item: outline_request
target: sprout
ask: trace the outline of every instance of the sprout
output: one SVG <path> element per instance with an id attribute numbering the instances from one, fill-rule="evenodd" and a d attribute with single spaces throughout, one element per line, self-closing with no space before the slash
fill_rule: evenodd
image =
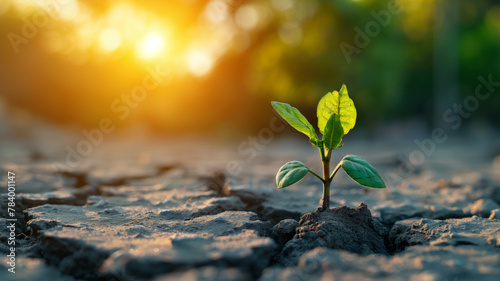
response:
<path id="1" fill-rule="evenodd" d="M 276 176 L 276 182 L 279 189 L 289 186 L 298 182 L 309 172 L 323 182 L 323 194 L 320 204 L 320 211 L 328 210 L 330 203 L 330 188 L 332 180 L 336 173 L 341 168 L 356 182 L 363 186 L 374 188 L 385 188 L 386 186 L 379 174 L 369 163 L 359 156 L 351 155 L 345 156 L 338 164 L 330 175 L 330 161 L 333 150 L 342 146 L 342 137 L 350 131 L 355 125 L 357 114 L 353 101 L 349 98 L 347 89 L 344 84 L 339 92 L 327 93 L 320 101 L 317 108 L 318 124 L 318 128 L 323 136 L 321 140 L 318 137 L 314 128 L 302 114 L 295 108 L 287 104 L 274 101 L 272 105 L 282 118 L 286 120 L 292 127 L 308 136 L 312 144 L 319 148 L 323 167 L 323 177 L 320 176 L 305 165 L 298 161 L 292 161 L 287 163 L 281 167 Z"/>

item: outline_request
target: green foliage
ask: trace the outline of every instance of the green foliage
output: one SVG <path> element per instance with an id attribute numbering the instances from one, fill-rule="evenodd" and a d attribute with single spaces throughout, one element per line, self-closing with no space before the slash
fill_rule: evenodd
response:
<path id="1" fill-rule="evenodd" d="M 318 126 L 323 136 L 322 141 L 318 138 L 314 129 L 307 119 L 295 108 L 285 103 L 276 102 L 272 102 L 272 105 L 281 116 L 293 127 L 299 131 L 309 136 L 311 144 L 319 148 L 323 165 L 324 177 L 319 176 L 302 163 L 298 161 L 291 161 L 282 166 L 278 172 L 276 178 L 276 182 L 279 189 L 284 188 L 300 181 L 307 173 L 311 173 L 322 181 L 324 189 L 321 210 L 326 210 L 329 206 L 329 190 L 331 182 L 337 171 L 341 168 L 356 182 L 363 186 L 374 188 L 386 188 L 385 183 L 377 171 L 369 163 L 359 156 L 351 155 L 345 156 L 339 163 L 331 175 L 329 175 L 329 167 L 332 151 L 337 148 L 341 147 L 342 137 L 354 127 L 357 115 L 353 100 L 349 98 L 346 86 L 344 84 L 339 92 L 327 93 L 320 101 L 318 105 Z"/>
<path id="2" fill-rule="evenodd" d="M 327 93 L 320 101 L 318 105 L 317 113 L 318 119 L 318 125 L 320 132 L 324 134 L 325 129 L 326 125 L 332 114 L 337 114 L 340 118 L 344 134 L 347 134 L 354 126 L 356 121 L 357 113 L 353 101 L 349 98 L 347 89 L 344 84 L 339 92 L 335 91 L 332 93 Z"/>
<path id="3" fill-rule="evenodd" d="M 291 185 L 296 183 L 302 179 L 310 170 L 302 163 L 298 161 L 291 161 L 282 166 L 278 172 L 276 178 L 276 182 L 279 189 L 284 188 Z"/>
<path id="4" fill-rule="evenodd" d="M 336 114 L 332 114 L 326 124 L 323 138 L 324 144 L 326 148 L 333 149 L 337 148 L 340 144 L 341 143 L 344 132 L 339 116 Z"/>
<path id="5" fill-rule="evenodd" d="M 318 140 L 315 130 L 305 117 L 301 114 L 299 110 L 293 107 L 288 104 L 274 101 L 272 105 L 274 108 L 280 115 L 284 119 L 293 127 L 297 130 L 307 135 L 310 139 L 315 141 Z"/>
<path id="6" fill-rule="evenodd" d="M 341 160 L 340 165 L 349 176 L 355 181 L 361 185 L 374 188 L 385 188 L 386 186 L 379 174 L 374 167 L 370 165 L 367 161 L 360 157 L 355 155 L 347 155 Z"/>

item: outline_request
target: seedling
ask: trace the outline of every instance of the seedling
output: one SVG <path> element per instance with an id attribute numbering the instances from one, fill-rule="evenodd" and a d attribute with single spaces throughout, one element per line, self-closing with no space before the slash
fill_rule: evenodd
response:
<path id="1" fill-rule="evenodd" d="M 328 209 L 330 204 L 330 187 L 333 178 L 341 167 L 351 179 L 363 186 L 374 188 L 385 188 L 386 186 L 383 180 L 375 169 L 369 163 L 359 156 L 351 155 L 346 155 L 338 164 L 330 175 L 330 161 L 333 150 L 342 146 L 342 137 L 346 134 L 354 127 L 356 119 L 357 113 L 353 102 L 348 95 L 347 87 L 344 84 L 338 93 L 337 91 L 327 93 L 320 101 L 317 108 L 318 126 L 319 130 L 323 136 L 321 140 L 318 137 L 314 128 L 302 114 L 295 108 L 285 103 L 273 101 L 272 106 L 292 127 L 308 136 L 313 146 L 318 147 L 321 157 L 323 169 L 323 178 L 309 168 L 304 164 L 298 161 L 291 161 L 282 166 L 278 172 L 276 178 L 277 187 L 281 189 L 299 182 L 308 172 L 323 182 L 323 193 L 319 209 L 323 211 Z"/>

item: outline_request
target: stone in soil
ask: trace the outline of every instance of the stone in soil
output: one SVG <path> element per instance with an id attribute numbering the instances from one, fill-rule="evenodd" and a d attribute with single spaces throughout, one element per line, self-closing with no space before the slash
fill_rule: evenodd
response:
<path id="1" fill-rule="evenodd" d="M 492 211 L 500 208 L 500 205 L 498 204 L 494 201 L 491 199 L 487 198 L 485 199 L 480 199 L 471 204 L 467 207 L 464 210 L 465 213 L 479 216 L 484 217 L 489 217 Z"/>
<path id="2" fill-rule="evenodd" d="M 489 219 L 500 219 L 500 209 L 494 209 L 496 210 L 492 210 L 490 214 Z"/>
<path id="3" fill-rule="evenodd" d="M 384 254 L 389 254 L 386 245 L 386 240 L 388 233 L 387 228 L 380 223 L 377 219 L 372 218 L 371 213 L 367 206 L 363 202 L 359 206 L 354 209 L 346 206 L 331 208 L 323 212 L 317 210 L 301 217 L 297 231 L 293 239 L 287 242 L 282 250 L 279 262 L 284 265 L 289 266 L 296 265 L 299 258 L 305 252 L 318 247 L 325 247 L 333 249 L 341 249 L 365 255 L 377 253 Z"/>
<path id="4" fill-rule="evenodd" d="M 279 247 L 283 247 L 286 243 L 294 237 L 296 232 L 296 228 L 299 226 L 299 222 L 295 220 L 291 219 L 285 219 L 280 222 L 274 226 L 273 227 L 270 234 L 271 238 L 273 238 L 278 245 Z"/>

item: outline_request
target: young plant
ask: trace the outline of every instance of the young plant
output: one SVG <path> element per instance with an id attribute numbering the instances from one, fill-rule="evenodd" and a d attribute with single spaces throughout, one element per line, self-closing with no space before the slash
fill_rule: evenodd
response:
<path id="1" fill-rule="evenodd" d="M 342 146 L 342 137 L 346 134 L 354 127 L 357 114 L 353 101 L 349 98 L 347 89 L 344 84 L 339 92 L 327 93 L 320 101 L 317 108 L 318 128 L 323 136 L 321 140 L 318 137 L 314 128 L 302 114 L 295 108 L 285 103 L 273 101 L 272 105 L 282 118 L 286 120 L 292 127 L 308 136 L 313 146 L 318 147 L 321 157 L 323 169 L 323 178 L 299 161 L 291 161 L 282 166 L 278 172 L 276 178 L 276 182 L 279 189 L 289 186 L 298 182 L 309 172 L 323 182 L 323 194 L 320 204 L 320 211 L 328 210 L 330 203 L 330 188 L 332 179 L 341 167 L 354 181 L 363 186 L 374 188 L 386 188 L 385 183 L 378 173 L 369 163 L 359 156 L 351 155 L 345 156 L 338 164 L 330 175 L 330 161 L 333 150 Z"/>

